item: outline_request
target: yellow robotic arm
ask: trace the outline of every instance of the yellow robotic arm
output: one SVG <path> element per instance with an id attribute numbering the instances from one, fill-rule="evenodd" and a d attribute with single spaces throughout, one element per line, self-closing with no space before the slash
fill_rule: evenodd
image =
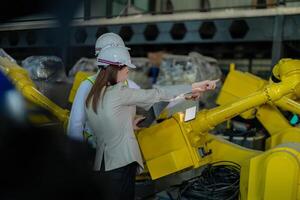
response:
<path id="1" fill-rule="evenodd" d="M 261 89 L 253 91 L 251 95 L 246 95 L 242 98 L 210 110 L 204 110 L 198 113 L 195 120 L 184 122 L 184 113 L 178 113 L 163 122 L 141 130 L 138 134 L 138 138 L 139 144 L 152 179 L 156 179 L 185 169 L 201 167 L 206 164 L 221 160 L 232 161 L 241 165 L 241 176 L 240 183 L 241 199 L 262 199 L 266 200 L 283 199 L 289 200 L 294 199 L 300 199 L 300 143 L 288 143 L 264 152 L 250 150 L 231 143 L 208 133 L 212 129 L 218 124 L 242 113 L 252 112 L 257 107 L 264 105 L 272 105 L 271 102 L 277 102 L 287 95 L 289 99 L 299 96 L 300 92 L 300 61 L 296 60 L 285 60 L 277 64 L 275 74 L 281 79 L 281 83 L 276 83 L 262 84 Z M 66 122 L 68 118 L 68 111 L 61 108 L 47 98 L 38 91 L 25 70 L 6 58 L 0 56 L 0 70 L 5 73 L 28 100 L 48 110 L 56 116 L 61 122 Z M 293 135 L 294 139 L 300 138 L 299 133 Z"/>
<path id="2" fill-rule="evenodd" d="M 288 121 L 278 109 L 277 106 L 284 110 L 287 110 L 294 113 L 300 114 L 300 104 L 296 100 L 298 99 L 298 95 L 295 93 L 291 93 L 284 96 L 278 100 L 269 102 L 253 108 L 245 112 L 241 113 L 241 116 L 246 119 L 250 119 L 256 117 L 269 132 L 270 136 L 266 141 L 266 150 L 284 142 L 300 142 L 300 137 L 298 137 L 300 133 L 300 129 L 291 126 Z M 217 100 L 217 104 L 221 105 L 225 105 L 232 102 L 236 101 L 253 93 L 259 91 L 268 84 L 268 82 L 258 77 L 251 74 L 238 71 L 235 70 L 233 65 L 230 66 L 230 71 L 221 90 Z M 283 64 L 290 67 L 291 71 L 297 66 L 298 62 L 297 60 L 283 59 L 274 68 L 273 73 L 275 77 L 279 80 L 286 77 L 280 77 L 278 67 Z"/>
<path id="3" fill-rule="evenodd" d="M 255 199 L 296 199 L 300 195 L 299 191 L 300 169 L 300 143 L 286 144 L 265 152 L 250 150 L 231 143 L 208 133 L 213 128 L 220 123 L 256 107 L 271 102 L 275 102 L 286 95 L 293 94 L 298 96 L 300 93 L 300 61 L 292 60 L 295 65 L 291 66 L 289 61 L 280 62 L 278 65 L 281 79 L 281 83 L 270 83 L 264 86 L 261 90 L 241 99 L 216 108 L 199 112 L 194 120 L 187 122 L 184 121 L 184 113 L 179 113 L 160 123 L 142 130 L 138 134 L 138 141 L 152 179 L 156 179 L 180 171 L 191 168 L 196 168 L 219 160 L 233 161 L 241 165 L 241 179 L 240 184 L 241 198 L 250 200 Z"/>
<path id="4" fill-rule="evenodd" d="M 263 89 L 237 101 L 226 105 L 220 106 L 210 110 L 203 110 L 197 114 L 196 119 L 189 122 L 184 122 L 183 120 L 184 114 L 179 113 L 159 124 L 155 125 L 143 130 L 138 133 L 138 138 L 144 157 L 151 173 L 151 168 L 159 169 L 161 165 L 160 159 L 174 162 L 170 169 L 166 169 L 167 172 L 177 171 L 190 166 L 198 167 L 205 161 L 199 157 L 198 149 L 203 148 L 204 154 L 208 152 L 208 149 L 205 149 L 206 136 L 209 130 L 211 130 L 218 124 L 234 117 L 248 110 L 266 103 L 278 100 L 285 95 L 294 93 L 299 95 L 300 89 L 300 60 L 297 68 L 293 70 L 286 62 L 279 66 L 283 68 L 282 73 L 283 80 L 279 83 L 271 83 L 262 88 Z M 178 159 L 182 159 L 186 161 L 187 165 L 176 167 L 177 163 L 183 163 L 176 160 Z M 187 161 L 186 151 L 190 154 L 191 159 Z M 161 174 L 160 175 L 156 175 L 152 178 L 157 178 L 167 174 Z M 161 142 L 167 142 L 166 144 L 162 144 Z M 286 76 L 287 73 L 290 76 Z"/>
<path id="5" fill-rule="evenodd" d="M 21 92 L 24 97 L 35 104 L 44 108 L 52 113 L 57 117 L 59 121 L 66 123 L 68 121 L 69 111 L 64 109 L 63 109 L 50 100 L 37 90 L 35 85 L 30 78 L 27 71 L 23 68 L 12 62 L 8 59 L 0 56 L 0 70 L 8 77 L 9 77 L 18 90 Z"/>

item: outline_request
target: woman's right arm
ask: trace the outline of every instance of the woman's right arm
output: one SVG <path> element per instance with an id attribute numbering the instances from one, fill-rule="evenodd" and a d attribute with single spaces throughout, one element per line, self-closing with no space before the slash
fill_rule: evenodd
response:
<path id="1" fill-rule="evenodd" d="M 127 105 L 135 105 L 139 107 L 141 107 L 147 110 L 151 107 L 154 103 L 162 101 L 169 101 L 173 98 L 183 93 L 193 92 L 192 91 L 192 86 L 190 85 L 179 85 L 175 86 L 168 86 L 151 89 L 143 90 L 145 89 L 133 89 L 125 87 L 121 88 L 120 92 L 120 96 L 122 104 Z"/>
<path id="2" fill-rule="evenodd" d="M 206 81 L 197 82 L 190 85 L 165 86 L 157 88 L 145 90 L 141 89 L 131 89 L 127 87 L 122 87 L 120 93 L 121 102 L 125 105 L 135 105 L 143 108 L 147 110 L 155 103 L 162 101 L 169 101 L 174 98 L 181 94 L 189 93 L 192 92 L 192 96 L 186 99 L 192 99 L 196 100 L 200 97 L 202 93 L 208 90 L 214 90 L 218 81 L 219 80 L 204 80 Z"/>

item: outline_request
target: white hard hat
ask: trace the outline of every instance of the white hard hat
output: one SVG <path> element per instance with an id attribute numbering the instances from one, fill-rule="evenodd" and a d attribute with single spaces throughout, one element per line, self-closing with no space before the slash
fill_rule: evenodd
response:
<path id="1" fill-rule="evenodd" d="M 97 40 L 95 46 L 95 55 L 98 55 L 101 50 L 107 46 L 119 46 L 128 49 L 130 48 L 125 47 L 125 46 L 124 42 L 120 36 L 114 33 L 110 32 L 111 33 L 106 33 L 101 35 Z"/>
<path id="2" fill-rule="evenodd" d="M 103 48 L 98 55 L 97 58 L 96 64 L 102 66 L 106 67 L 109 65 L 116 65 L 121 66 L 125 65 L 131 68 L 136 68 L 136 66 L 131 63 L 131 59 L 128 50 L 123 47 L 117 46 L 108 46 L 104 48 Z"/>

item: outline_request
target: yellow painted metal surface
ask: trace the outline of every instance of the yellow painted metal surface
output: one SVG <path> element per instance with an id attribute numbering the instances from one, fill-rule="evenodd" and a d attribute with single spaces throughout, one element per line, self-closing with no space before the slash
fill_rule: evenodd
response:
<path id="1" fill-rule="evenodd" d="M 257 109 L 256 116 L 259 120 L 264 126 L 268 131 L 271 136 L 272 136 L 278 133 L 279 131 L 287 129 L 292 127 L 289 123 L 289 122 L 274 105 L 269 104 L 265 104 L 267 105 L 262 106 Z"/>
<path id="2" fill-rule="evenodd" d="M 208 110 L 203 110 L 197 114 L 196 119 L 188 122 L 183 121 L 183 114 L 178 114 L 167 120 L 161 123 L 140 131 L 138 135 L 138 139 L 141 149 L 149 170 L 151 177 L 155 179 L 189 167 L 198 167 L 212 159 L 211 156 L 200 157 L 197 151 L 198 148 L 203 148 L 207 151 L 210 151 L 207 147 L 207 135 L 208 131 L 214 128 L 218 124 L 234 117 L 248 110 L 266 103 L 276 101 L 282 97 L 296 91 L 295 89 L 300 83 L 300 64 L 297 72 L 293 69 L 293 74 L 288 70 L 282 70 L 283 72 L 292 75 L 291 81 L 287 78 L 280 83 L 271 83 L 265 86 L 260 90 L 255 92 L 248 96 L 234 102 Z M 281 67 L 288 68 L 288 65 L 281 65 Z M 285 73 L 281 75 L 288 77 Z"/>
<path id="3" fill-rule="evenodd" d="M 211 161 L 216 162 L 225 160 L 235 162 L 241 166 L 240 191 L 242 200 L 292 200 L 300 199 L 300 143 L 288 143 L 268 151 L 264 152 L 246 149 L 238 145 L 233 144 L 223 139 L 213 135 L 208 134 L 207 143 L 208 148 L 212 150 Z"/>
<path id="4" fill-rule="evenodd" d="M 72 88 L 70 92 L 69 97 L 68 99 L 70 103 L 73 103 L 77 90 L 79 87 L 82 81 L 86 80 L 87 78 L 93 74 L 93 73 L 86 72 L 80 71 L 76 73 L 72 87 Z"/>
<path id="5" fill-rule="evenodd" d="M 243 165 L 245 161 L 249 160 L 249 159 L 262 153 L 261 151 L 254 150 L 246 148 L 236 144 L 234 144 L 226 140 L 221 137 L 210 134 L 207 135 L 207 141 L 206 139 L 208 150 L 209 148 L 212 152 L 211 159 L 212 162 L 225 161 L 223 160 L 235 162 L 240 165 Z"/>
<path id="6" fill-rule="evenodd" d="M 43 114 L 36 114 L 32 115 L 29 115 L 28 118 L 29 122 L 36 125 L 46 124 L 53 123 L 53 119 L 51 119 Z"/>
<path id="7" fill-rule="evenodd" d="M 236 71 L 234 67 L 230 67 L 230 71 L 226 78 L 217 100 L 217 104 L 222 105 L 235 101 L 261 89 L 269 82 L 262 79 L 252 74 L 246 72 Z M 276 105 L 285 110 L 290 111 L 294 113 L 300 114 L 300 104 L 297 100 L 297 96 L 295 94 L 291 94 L 283 97 L 277 101 L 273 102 Z M 292 60 L 289 62 L 287 62 L 291 60 L 282 59 L 286 62 L 279 62 L 289 67 L 291 65 L 295 65 L 295 63 L 299 63 Z M 245 118 L 253 118 L 255 115 L 251 114 L 243 116 L 243 114 L 241 115 Z M 278 70 L 273 70 L 277 73 Z M 279 64 L 275 65 L 279 67 Z M 295 69 L 291 70 L 294 71 Z"/>
<path id="8" fill-rule="evenodd" d="M 269 83 L 259 80 L 253 81 L 252 86 L 248 92 L 242 91 L 242 87 L 237 85 L 236 89 L 241 90 L 241 96 L 234 96 L 235 94 L 228 93 L 223 97 L 218 98 L 227 100 L 224 105 L 208 110 L 204 110 L 198 113 L 195 120 L 184 122 L 184 113 L 178 113 L 163 122 L 141 130 L 137 134 L 140 147 L 152 179 L 156 179 L 186 169 L 199 167 L 212 162 L 223 160 L 232 161 L 242 165 L 241 174 L 240 187 L 242 200 L 269 200 L 283 199 L 288 200 L 300 198 L 300 179 L 299 175 L 300 171 L 300 143 L 295 143 L 282 145 L 265 152 L 254 151 L 230 143 L 208 133 L 212 129 L 218 124 L 247 111 L 251 111 L 248 117 L 253 117 L 253 110 L 257 113 L 257 108 L 269 102 L 269 106 L 262 109 L 258 112 L 262 115 L 261 119 L 266 121 L 269 126 L 271 123 L 268 117 L 264 112 L 268 113 L 269 108 L 273 111 L 272 118 L 276 113 L 276 109 L 272 109 L 272 102 L 276 102 L 284 97 L 299 96 L 300 92 L 300 61 L 286 60 L 277 65 L 274 71 L 277 77 L 281 79 L 281 83 Z M 25 70 L 4 58 L 0 58 L 0 68 L 8 76 L 27 99 L 36 104 L 45 108 L 54 114 L 60 121 L 66 121 L 68 115 L 68 111 L 62 109 L 38 92 Z M 276 114 L 277 119 L 282 123 L 279 127 L 285 127 L 284 134 L 275 134 L 277 128 L 270 126 L 269 128 L 274 134 L 273 140 L 270 140 L 270 148 L 279 142 L 292 141 L 297 141 L 299 136 L 298 132 L 299 128 L 290 128 L 282 118 Z M 243 74 L 236 72 L 235 74 L 241 78 Z M 252 80 L 257 78 L 246 75 Z"/>
<path id="9" fill-rule="evenodd" d="M 193 128 L 200 131 L 200 132 L 204 132 L 211 129 L 216 125 L 222 122 L 232 118 L 247 110 L 251 109 L 251 108 L 259 106 L 268 102 L 276 101 L 285 95 L 293 92 L 295 87 L 300 83 L 297 81 L 293 82 L 292 80 L 291 82 L 285 81 L 287 82 L 282 82 L 278 84 L 270 84 L 266 86 L 260 91 L 258 91 L 250 95 L 235 102 L 231 103 L 211 109 L 208 111 L 203 111 L 197 114 L 198 119 L 191 121 Z"/>
<path id="10" fill-rule="evenodd" d="M 246 177 L 243 177 L 244 174 L 242 174 L 241 180 L 248 180 L 246 184 L 241 185 L 241 195 L 242 199 L 254 200 L 294 200 L 299 199 L 300 187 L 300 144 L 296 143 L 288 143 L 281 146 L 270 150 L 262 154 L 251 159 L 247 170 L 249 174 L 245 173 Z"/>
<path id="11" fill-rule="evenodd" d="M 279 131 L 277 132 L 279 133 L 275 134 L 271 137 L 266 140 L 266 149 L 269 149 L 275 147 L 279 144 L 290 142 L 300 143 L 300 129 L 297 127 L 290 127 L 290 128 Z"/>
<path id="12" fill-rule="evenodd" d="M 182 118 L 179 113 L 171 118 L 164 121 L 163 123 L 151 126 L 150 128 L 144 129 L 138 133 L 137 137 L 145 160 L 152 179 L 156 179 L 187 168 L 192 167 L 198 167 L 201 161 L 202 164 L 208 163 L 208 160 L 206 159 L 201 160 L 199 156 L 197 148 L 192 147 L 188 138 L 189 131 L 188 128 L 183 128 L 181 122 L 182 124 Z"/>
<path id="13" fill-rule="evenodd" d="M 279 100 L 275 102 L 274 103 L 274 104 L 282 109 L 282 110 L 289 111 L 296 114 L 300 115 L 300 103 L 298 102 L 300 99 L 296 97 L 296 98 L 294 96 L 294 95 L 290 97 L 287 97 L 290 95 L 286 95 L 288 96 L 283 97 Z M 296 99 L 294 100 L 293 98 L 294 98 Z"/>
<path id="14" fill-rule="evenodd" d="M 292 127 L 287 120 L 274 105 L 269 104 L 265 104 L 267 105 L 262 106 L 258 109 L 257 110 L 256 116 L 266 129 L 269 132 L 270 136 L 266 141 L 265 148 L 268 149 L 272 148 L 280 144 L 290 142 L 296 142 L 300 143 L 300 129 L 297 127 Z"/>
<path id="15" fill-rule="evenodd" d="M 292 127 L 284 116 L 276 107 L 277 106 L 284 110 L 287 110 L 294 113 L 300 114 L 300 105 L 295 98 L 297 97 L 296 93 L 291 93 L 275 101 L 269 102 L 267 104 L 263 104 L 247 111 L 241 114 L 242 117 L 246 119 L 257 117 L 257 118 L 267 130 L 269 132 L 270 136 L 266 142 L 266 150 L 284 142 L 300 142 L 300 138 L 299 131 L 297 130 L 292 132 L 290 131 Z M 246 96 L 261 90 L 269 83 L 262 79 L 251 74 L 237 71 L 231 66 L 230 71 L 226 79 L 226 80 L 217 100 L 217 103 L 221 105 L 236 101 Z M 294 75 L 298 67 L 292 67 L 300 63 L 293 60 L 286 60 L 280 62 L 276 65 L 278 69 L 274 72 L 279 74 L 279 67 L 284 65 L 283 69 L 280 72 L 289 74 L 292 81 L 297 79 L 297 75 Z M 285 77 L 288 75 L 284 75 L 281 77 Z"/>
<path id="16" fill-rule="evenodd" d="M 267 81 L 264 80 L 258 77 L 246 72 L 236 71 L 233 66 L 232 68 L 231 66 L 230 70 L 229 74 L 228 74 L 221 90 L 217 99 L 216 103 L 220 105 L 224 105 L 230 103 L 247 96 L 261 89 L 266 85 Z M 255 111 L 254 109 L 250 109 L 250 110 L 243 113 L 240 115 L 242 116 L 246 119 L 254 118 L 255 116 Z"/>
<path id="17" fill-rule="evenodd" d="M 61 121 L 65 123 L 69 120 L 68 119 L 69 111 L 64 109 L 63 109 L 50 100 L 40 92 L 37 89 L 35 85 L 30 78 L 27 71 L 23 68 L 22 68 L 15 63 L 12 62 L 6 58 L 2 57 L 0 57 L 0 68 L 2 72 L 7 75 L 7 76 L 13 83 L 26 99 L 35 104 L 42 107 L 49 111 Z"/>
<path id="18" fill-rule="evenodd" d="M 276 64 L 272 70 L 274 76 L 278 79 L 283 81 L 287 79 L 291 80 L 292 79 L 297 80 L 298 78 L 297 79 L 300 64 L 300 60 L 296 59 L 292 59 L 286 58 L 287 59 L 282 59 Z"/>

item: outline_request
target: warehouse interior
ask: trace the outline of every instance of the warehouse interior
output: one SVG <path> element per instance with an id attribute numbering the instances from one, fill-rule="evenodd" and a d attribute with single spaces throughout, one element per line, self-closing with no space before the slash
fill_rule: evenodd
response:
<path id="1" fill-rule="evenodd" d="M 91 198 L 104 199 L 171 200 L 179 199 L 186 200 L 300 200 L 300 1 L 296 0 L 81 0 L 22 0 L 16 1 L 12 0 L 4 4 L 0 18 L 0 182 L 0 199 L 86 199 Z M 123 102 L 131 100 L 136 103 L 120 104 L 115 113 L 105 113 L 101 104 L 119 84 L 124 84 L 130 93 L 119 92 L 116 99 L 108 99 L 106 105 L 116 108 L 109 103 L 117 101 Z M 123 169 L 133 163 L 136 168 L 131 187 L 123 183 L 123 179 L 113 182 L 114 170 Z M 101 86 L 98 113 L 94 110 L 94 115 L 89 113 L 89 96 L 94 103 L 97 88 Z M 114 84 L 104 78 L 112 66 L 119 66 Z M 134 145 L 124 142 L 127 133 L 131 134 L 127 139 L 136 143 L 139 152 L 128 150 L 129 158 L 124 153 Z M 117 140 L 102 135 L 104 131 L 112 135 L 118 130 L 122 135 Z M 127 80 L 119 81 L 119 74 L 125 67 Z M 190 90 L 182 93 L 178 86 L 189 86 Z M 111 37 L 108 43 L 101 47 L 104 36 Z M 80 92 L 87 81 L 90 85 L 84 94 Z M 165 95 L 173 90 L 172 98 L 165 98 Z M 126 182 L 130 174 L 122 171 Z M 81 123 L 80 128 L 72 127 L 74 123 Z M 135 160 L 140 154 L 141 160 L 129 161 L 133 156 Z M 85 102 L 77 107 L 80 98 Z M 121 108 L 127 109 L 123 117 Z M 107 169 L 115 165 L 121 168 Z M 93 121 L 96 115 L 99 122 Z"/>

